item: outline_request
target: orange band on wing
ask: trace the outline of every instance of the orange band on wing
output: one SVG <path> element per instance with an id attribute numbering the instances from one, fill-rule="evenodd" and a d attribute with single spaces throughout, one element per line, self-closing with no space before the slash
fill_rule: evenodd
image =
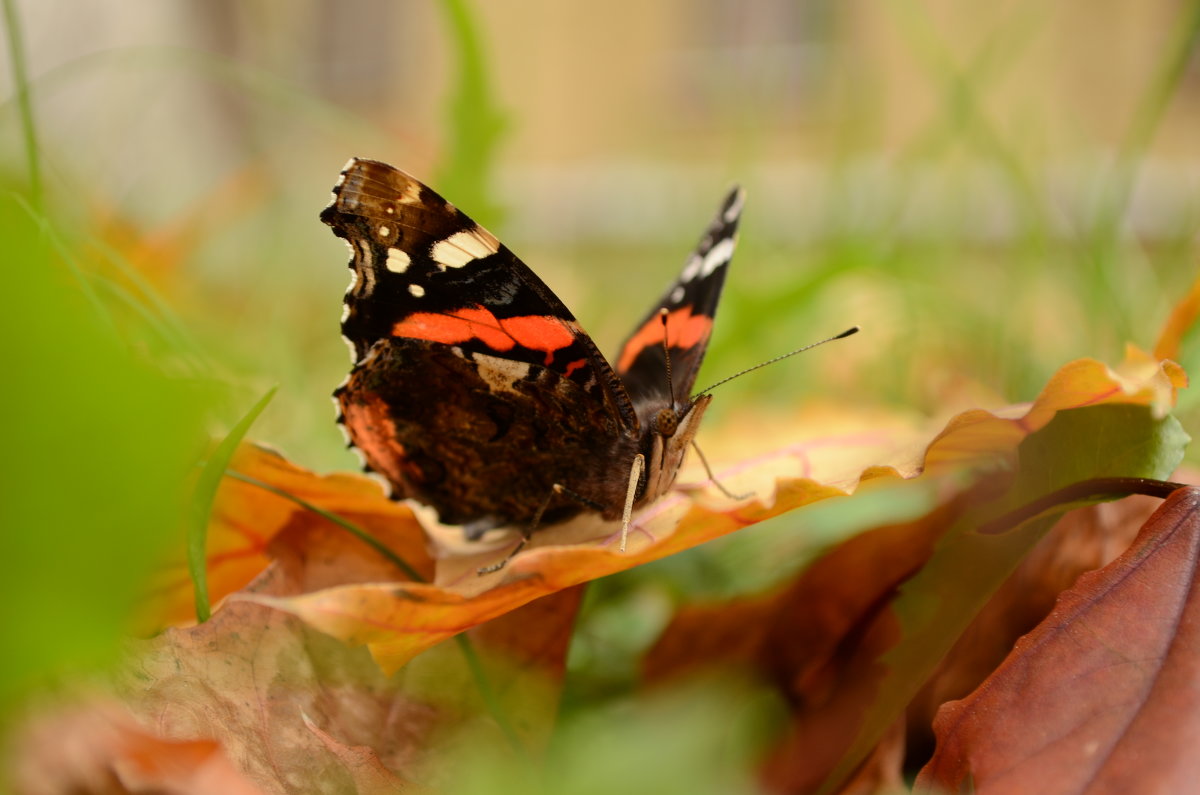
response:
<path id="1" fill-rule="evenodd" d="M 396 323 L 392 330 L 392 335 L 448 344 L 456 344 L 478 338 L 485 346 L 499 352 L 505 352 L 519 346 L 547 353 L 544 362 L 547 366 L 552 363 L 554 352 L 573 344 L 576 333 L 571 324 L 554 317 L 537 315 L 500 319 L 484 307 L 477 306 L 462 309 L 449 313 L 415 313 Z"/>
<path id="2" fill-rule="evenodd" d="M 682 348 L 687 349 L 706 340 L 710 334 L 712 326 L 712 318 L 705 315 L 693 315 L 690 307 L 683 307 L 668 313 L 665 325 L 668 347 Z M 649 346 L 661 346 L 664 338 L 664 325 L 661 318 L 655 315 L 642 326 L 626 344 L 621 353 L 617 368 L 620 373 L 628 370 L 641 352 Z"/>

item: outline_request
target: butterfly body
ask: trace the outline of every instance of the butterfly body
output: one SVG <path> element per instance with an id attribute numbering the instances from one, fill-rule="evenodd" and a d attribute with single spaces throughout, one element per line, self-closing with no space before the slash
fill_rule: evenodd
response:
<path id="1" fill-rule="evenodd" d="M 688 398 L 711 331 L 712 318 L 734 243 L 742 195 L 731 192 L 681 273 L 626 341 L 613 368 L 556 295 L 496 238 L 416 179 L 383 163 L 355 158 L 347 165 L 321 218 L 351 247 L 354 280 L 347 294 L 342 329 L 354 352 L 355 366 L 335 395 L 349 440 L 363 455 L 366 467 L 386 479 L 395 497 L 411 498 L 435 508 L 443 523 L 463 525 L 471 538 L 493 527 L 510 526 L 527 532 L 589 510 L 614 520 L 662 495 L 671 485 L 710 397 Z M 667 373 L 667 355 L 674 375 L 674 396 Z"/>

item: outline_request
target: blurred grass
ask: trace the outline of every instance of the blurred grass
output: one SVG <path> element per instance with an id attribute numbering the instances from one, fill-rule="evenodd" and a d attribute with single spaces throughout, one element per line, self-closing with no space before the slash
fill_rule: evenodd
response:
<path id="1" fill-rule="evenodd" d="M 450 201 L 472 208 L 474 221 L 486 227 L 496 227 L 500 217 L 492 182 L 506 125 L 505 115 L 499 107 L 489 82 L 487 60 L 478 30 L 478 24 L 464 0 L 442 0 L 440 4 L 446 17 L 448 34 L 457 63 L 457 74 L 447 105 L 447 146 L 442 163 L 436 174 L 437 189 L 442 195 L 455 197 Z"/>
<path id="2" fill-rule="evenodd" d="M 41 165 L 38 150 L 38 139 L 30 97 L 23 32 L 14 0 L 3 0 L 3 10 L 10 63 L 15 91 L 28 173 L 30 202 L 38 212 L 42 211 L 42 188 Z"/>
<path id="3" fill-rule="evenodd" d="M 1080 160 L 1061 166 L 1045 151 L 1038 124 L 1076 125 L 1068 107 L 1051 119 L 998 117 L 991 100 L 1048 28 L 1050 11 L 1035 3 L 1019 5 L 964 58 L 928 3 L 894 0 L 878 7 L 890 35 L 916 64 L 933 100 L 928 113 L 894 152 L 882 142 L 883 79 L 846 52 L 837 77 L 851 86 L 827 112 L 824 131 L 772 131 L 797 151 L 813 146 L 811 182 L 804 191 L 775 167 L 772 137 L 745 103 L 714 134 L 732 162 L 691 163 L 697 175 L 683 188 L 644 191 L 640 181 L 588 198 L 597 215 L 580 223 L 600 229 L 607 214 L 652 218 L 656 199 L 696 215 L 632 239 L 584 240 L 578 226 L 520 229 L 525 201 L 556 207 L 504 147 L 522 134 L 513 94 L 541 89 L 503 72 L 499 49 L 523 44 L 492 39 L 485 8 L 444 0 L 442 27 L 423 29 L 457 71 L 439 96 L 444 122 L 434 141 L 422 146 L 414 108 L 386 106 L 368 118 L 315 94 L 303 75 L 244 59 L 177 47 L 129 48 L 84 55 L 18 86 L 0 121 L 25 133 L 28 164 L 8 145 L 0 173 L 44 173 L 51 238 L 16 204 L 0 221 L 15 279 L 3 321 L 9 382 L 30 387 L 5 390 L 12 437 L 4 490 L 20 497 L 4 507 L 7 625 L 15 626 L 3 685 L 10 694 L 37 672 L 110 655 L 138 577 L 178 526 L 180 481 L 200 445 L 201 412 L 218 428 L 228 427 L 269 382 L 281 384 L 279 396 L 252 435 L 280 446 L 298 463 L 318 469 L 350 468 L 327 398 L 350 364 L 337 332 L 347 253 L 316 219 L 341 164 L 350 155 L 381 157 L 415 173 L 499 234 L 556 290 L 609 352 L 681 265 L 731 175 L 749 188 L 744 229 L 700 383 L 709 382 L 857 322 L 860 336 L 734 381 L 720 389 L 700 437 L 719 436 L 725 418 L 760 410 L 801 410 L 811 396 L 936 414 L 958 399 L 988 396 L 992 406 L 1031 399 L 1060 364 L 1082 355 L 1115 362 L 1127 338 L 1149 348 L 1170 307 L 1197 275 L 1200 256 L 1200 193 L 1192 189 L 1150 240 L 1134 236 L 1127 217 L 1161 125 L 1195 68 L 1200 2 L 1181 4 L 1157 69 L 1127 119 L 1118 152 L 1106 152 L 1099 134 L 1078 130 Z M 731 597 L 775 584 L 801 568 L 820 547 L 859 529 L 924 511 L 929 494 L 883 490 L 869 499 L 837 501 L 593 585 L 579 624 L 565 708 L 572 720 L 632 691 L 638 658 L 680 599 Z M 234 98 L 245 137 L 203 124 L 178 141 L 102 139 L 169 91 L 195 97 L 218 90 Z M 94 118 L 36 135 L 31 100 L 82 86 L 95 87 Z M 679 129 L 657 128 L 630 113 L 668 176 L 687 164 Z M 1197 427 L 1200 398 L 1184 391 L 1179 412 L 1185 427 Z M 210 172 L 192 162 L 225 146 L 227 170 Z M 1185 368 L 1200 373 L 1200 355 L 1193 344 L 1183 355 Z M 33 175 L 20 193 L 35 197 L 42 178 Z M 760 450 L 773 440 L 745 439 L 746 451 Z M 405 80 L 436 80 L 434 66 Z M 135 168 L 115 155 L 133 148 Z M 111 152 L 92 139 L 116 141 Z"/>
<path id="4" fill-rule="evenodd" d="M 27 173 L 27 186 L 0 185 L 0 238 L 11 266 L 0 315 L 0 344 L 6 384 L 0 406 L 6 419 L 6 452 L 0 473 L 4 497 L 0 502 L 0 622 L 4 629 L 4 647 L 0 659 L 0 718 L 34 685 L 59 672 L 85 672 L 112 659 L 144 577 L 167 545 L 170 529 L 177 523 L 183 489 L 197 441 L 204 395 L 184 380 L 169 377 L 134 353 L 137 340 L 118 331 L 116 315 L 97 294 L 92 275 L 82 271 L 53 223 L 43 215 L 40 155 L 17 9 L 11 2 L 4 2 L 5 22 L 23 136 Z"/>
<path id="5" fill-rule="evenodd" d="M 205 391 L 184 379 L 169 376 L 136 354 L 136 341 L 118 334 L 112 322 L 84 298 L 82 289 L 50 245 L 44 226 L 7 188 L 0 196 L 0 238 L 12 264 L 0 314 L 0 335 L 6 382 L 0 401 L 6 424 L 0 507 L 0 623 L 4 628 L 4 648 L 0 663 L 0 709 L 52 672 L 83 671 L 112 659 L 145 575 L 178 534 L 185 486 L 200 443 Z"/>
<path id="6" fill-rule="evenodd" d="M 463 757 L 443 767 L 451 779 L 443 790 L 456 795 L 550 794 L 557 795 L 601 795 L 612 792 L 692 795 L 752 793 L 760 791 L 750 770 L 784 720 L 785 711 L 771 693 L 744 681 L 702 679 L 647 694 L 636 703 L 608 704 L 564 719 L 544 760 L 534 767 L 522 760 L 497 754 L 484 743 L 467 738 L 457 744 L 464 749 Z"/>

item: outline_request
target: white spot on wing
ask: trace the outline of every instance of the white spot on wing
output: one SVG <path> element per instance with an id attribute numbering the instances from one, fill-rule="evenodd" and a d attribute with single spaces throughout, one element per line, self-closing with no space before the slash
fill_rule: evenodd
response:
<path id="1" fill-rule="evenodd" d="M 714 246 L 703 258 L 703 263 L 700 272 L 701 277 L 706 277 L 713 273 L 716 269 L 728 263 L 732 256 L 735 244 L 733 238 L 724 238 Z"/>
<path id="2" fill-rule="evenodd" d="M 685 291 L 682 285 L 677 285 L 672 291 L 669 297 L 669 302 L 673 304 L 677 304 L 684 298 Z"/>
<path id="3" fill-rule="evenodd" d="M 386 266 L 388 270 L 394 273 L 405 273 L 411 264 L 411 258 L 407 253 L 399 249 L 389 248 L 386 262 Z"/>
<path id="4" fill-rule="evenodd" d="M 408 290 L 413 297 L 419 298 L 425 296 L 425 288 L 418 284 L 408 284 Z"/>
<path id="5" fill-rule="evenodd" d="M 742 210 L 744 202 L 744 191 L 738 190 L 731 205 L 723 214 L 723 220 L 727 223 L 733 222 L 740 214 Z"/>
<path id="6" fill-rule="evenodd" d="M 494 392 L 515 392 L 514 383 L 527 377 L 530 371 L 530 367 L 528 363 L 477 354 L 475 358 L 478 372 L 480 376 Z"/>
<path id="7" fill-rule="evenodd" d="M 386 225 L 381 225 L 378 229 L 378 235 L 382 238 L 386 238 L 390 235 L 391 229 Z"/>
<path id="8" fill-rule="evenodd" d="M 495 237 L 480 227 L 476 226 L 463 230 L 433 245 L 431 249 L 431 258 L 444 268 L 457 268 L 462 267 L 477 259 L 496 253 L 499 248 L 499 243 Z"/>
<path id="9" fill-rule="evenodd" d="M 697 255 L 693 254 L 687 263 L 680 277 L 680 281 L 685 282 L 689 282 L 695 278 L 699 272 L 702 264 L 701 258 Z"/>
<path id="10" fill-rule="evenodd" d="M 421 184 L 410 176 L 401 172 L 397 172 L 404 180 L 404 182 L 399 200 L 400 203 L 406 205 L 421 205 Z"/>

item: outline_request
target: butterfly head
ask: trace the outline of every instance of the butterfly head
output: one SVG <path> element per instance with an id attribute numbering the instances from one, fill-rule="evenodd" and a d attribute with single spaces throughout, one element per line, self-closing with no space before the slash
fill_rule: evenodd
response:
<path id="1" fill-rule="evenodd" d="M 656 433 L 661 437 L 666 438 L 672 437 L 677 431 L 679 424 L 679 417 L 673 407 L 662 408 L 657 414 L 654 423 Z"/>

